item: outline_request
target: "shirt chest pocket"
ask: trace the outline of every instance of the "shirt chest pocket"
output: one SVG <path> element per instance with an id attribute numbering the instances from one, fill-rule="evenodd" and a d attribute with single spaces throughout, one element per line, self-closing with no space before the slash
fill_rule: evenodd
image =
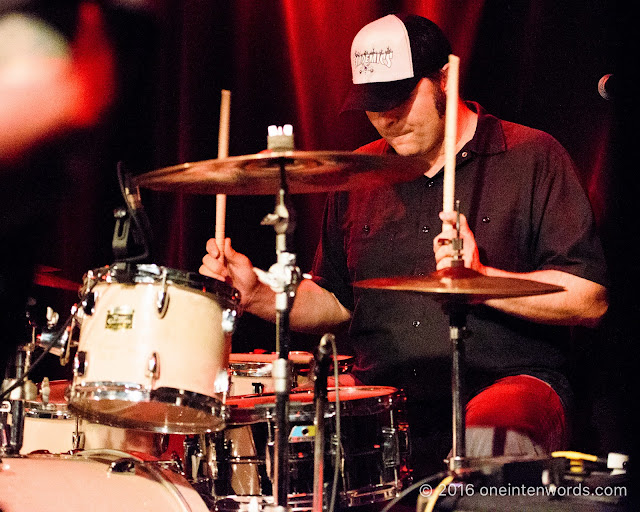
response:
<path id="1" fill-rule="evenodd" d="M 363 193 L 357 197 L 353 197 L 348 209 L 344 226 L 344 252 L 347 257 L 347 264 L 352 282 L 370 278 L 391 276 L 399 274 L 396 256 L 400 239 L 406 231 L 407 215 L 407 208 L 394 189 L 380 189 L 367 193 Z"/>
<path id="2" fill-rule="evenodd" d="M 347 263 L 352 281 L 357 281 L 370 278 L 388 276 L 397 274 L 393 270 L 393 265 L 395 250 L 395 234 L 388 226 L 378 229 L 368 223 L 352 229 L 345 240 L 346 245 Z"/>

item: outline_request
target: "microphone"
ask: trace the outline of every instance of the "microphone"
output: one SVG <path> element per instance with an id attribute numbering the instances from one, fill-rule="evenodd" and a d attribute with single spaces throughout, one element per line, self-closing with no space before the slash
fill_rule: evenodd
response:
<path id="1" fill-rule="evenodd" d="M 611 74 L 606 74 L 599 80 L 598 85 L 598 92 L 602 98 L 609 101 L 614 99 L 616 95 L 617 81 L 615 75 Z"/>
<path id="2" fill-rule="evenodd" d="M 332 347 L 331 343 L 334 341 L 335 337 L 333 334 L 327 333 L 321 339 L 314 356 L 314 375 L 317 381 L 319 379 L 326 379 L 328 375 L 329 366 L 332 354 Z"/>

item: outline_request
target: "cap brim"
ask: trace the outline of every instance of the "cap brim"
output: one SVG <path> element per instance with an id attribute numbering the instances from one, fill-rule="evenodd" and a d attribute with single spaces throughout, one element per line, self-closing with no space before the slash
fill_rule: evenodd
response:
<path id="1" fill-rule="evenodd" d="M 342 106 L 341 113 L 357 110 L 366 111 L 378 112 L 390 110 L 396 107 L 405 101 L 409 97 L 419 81 L 421 77 L 413 77 L 411 78 L 389 82 L 380 82 L 361 84 L 352 84 L 346 99 Z"/>

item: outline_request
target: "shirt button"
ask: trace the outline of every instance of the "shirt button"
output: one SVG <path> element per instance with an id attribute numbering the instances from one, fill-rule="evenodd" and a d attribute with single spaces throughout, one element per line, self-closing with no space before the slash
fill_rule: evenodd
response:
<path id="1" fill-rule="evenodd" d="M 482 222 L 485 223 L 489 223 L 491 220 L 489 216 L 485 216 L 482 218 Z"/>
<path id="2" fill-rule="evenodd" d="M 366 234 L 368 234 L 370 231 L 370 226 L 367 224 L 365 224 L 362 229 L 362 231 Z"/>
<path id="3" fill-rule="evenodd" d="M 423 271 L 417 273 L 417 275 L 421 277 L 423 277 L 425 274 L 425 272 L 421 272 Z"/>
<path id="4" fill-rule="evenodd" d="M 468 152 L 464 151 L 466 152 L 462 152 L 461 155 L 464 159 L 465 158 L 468 156 Z"/>
<path id="5" fill-rule="evenodd" d="M 416 320 L 412 322 L 412 324 L 414 327 L 418 327 L 421 323 L 420 321 Z"/>
<path id="6" fill-rule="evenodd" d="M 422 232 L 425 233 L 429 233 L 430 230 L 429 226 L 423 226 L 422 228 Z"/>
<path id="7" fill-rule="evenodd" d="M 427 182 L 427 186 L 430 188 L 434 186 L 434 182 L 433 180 L 430 180 Z"/>

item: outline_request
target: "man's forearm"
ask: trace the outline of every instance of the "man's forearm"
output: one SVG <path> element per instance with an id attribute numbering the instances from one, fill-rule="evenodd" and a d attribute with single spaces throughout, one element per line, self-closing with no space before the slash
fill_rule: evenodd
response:
<path id="1" fill-rule="evenodd" d="M 485 266 L 484 273 L 489 276 L 528 279 L 564 287 L 565 291 L 543 295 L 503 299 L 493 299 L 485 302 L 485 304 L 503 312 L 536 322 L 541 323 L 559 325 L 579 325 L 593 327 L 597 325 L 607 310 L 608 306 L 607 292 L 605 287 L 593 282 L 565 272 L 554 270 L 542 270 L 529 273 L 513 273 Z"/>
<path id="2" fill-rule="evenodd" d="M 333 294 L 309 280 L 303 280 L 296 291 L 295 301 L 290 314 L 290 326 L 294 331 L 320 334 L 329 331 L 341 330 L 350 320 L 351 313 L 343 307 Z M 266 320 L 275 322 L 276 316 L 275 292 L 266 285 L 262 284 L 248 300 L 246 307 L 246 311 Z"/>

